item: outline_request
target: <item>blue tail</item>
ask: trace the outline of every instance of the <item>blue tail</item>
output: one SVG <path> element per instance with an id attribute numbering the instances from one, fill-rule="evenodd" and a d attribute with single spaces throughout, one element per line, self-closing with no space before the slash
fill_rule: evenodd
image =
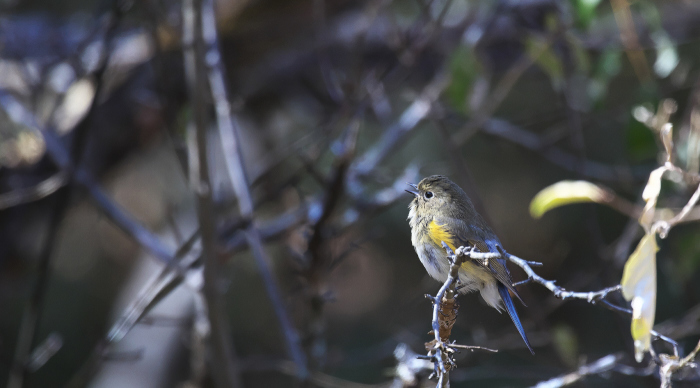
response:
<path id="1" fill-rule="evenodd" d="M 507 311 L 509 315 L 528 348 L 533 355 L 535 354 L 531 346 L 523 328 L 512 300 L 507 287 L 503 284 L 501 282 L 497 282 L 498 288 L 499 293 L 503 301 Z"/>

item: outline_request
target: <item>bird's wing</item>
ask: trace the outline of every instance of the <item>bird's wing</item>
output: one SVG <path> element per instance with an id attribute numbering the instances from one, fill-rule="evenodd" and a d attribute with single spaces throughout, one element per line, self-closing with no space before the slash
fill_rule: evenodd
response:
<path id="1" fill-rule="evenodd" d="M 489 230 L 477 230 L 467 225 L 464 221 L 454 218 L 447 219 L 443 217 L 435 220 L 430 223 L 429 227 L 431 239 L 440 247 L 443 240 L 453 251 L 462 246 L 476 247 L 481 252 L 489 252 L 503 254 L 497 250 L 501 244 L 497 237 Z M 521 303 L 525 304 L 517 291 L 513 286 L 511 277 L 506 265 L 506 260 L 502 257 L 500 258 L 485 260 L 472 260 L 473 263 L 484 268 L 488 268 L 495 278 L 501 283 L 519 299 Z"/>

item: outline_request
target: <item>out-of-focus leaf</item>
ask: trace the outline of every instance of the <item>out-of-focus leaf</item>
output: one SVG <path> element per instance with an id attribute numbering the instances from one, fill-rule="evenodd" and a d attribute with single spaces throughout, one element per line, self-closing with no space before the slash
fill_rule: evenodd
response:
<path id="1" fill-rule="evenodd" d="M 96 88 L 93 81 L 87 78 L 74 82 L 68 89 L 63 100 L 62 104 L 57 107 L 55 114 L 56 128 L 62 136 L 70 131 L 86 116 L 95 96 Z"/>
<path id="2" fill-rule="evenodd" d="M 642 198 L 647 201 L 639 220 L 641 226 L 649 233 L 654 219 L 655 209 L 661 186 L 661 180 L 663 175 L 667 169 L 666 167 L 659 167 L 650 173 L 648 182 L 642 194 Z"/>
<path id="3" fill-rule="evenodd" d="M 588 27 L 595 16 L 595 10 L 601 0 L 573 0 L 574 10 L 575 8 L 576 18 L 578 23 L 581 27 L 586 28 Z"/>
<path id="4" fill-rule="evenodd" d="M 605 49 L 601 54 L 598 61 L 597 66 L 596 72 L 599 77 L 603 77 L 609 79 L 615 76 L 620 72 L 622 65 L 622 60 L 621 58 L 623 54 L 620 50 L 610 49 Z"/>
<path id="5" fill-rule="evenodd" d="M 527 40 L 526 45 L 527 52 L 535 61 L 548 75 L 552 84 L 553 89 L 558 91 L 562 89 L 564 83 L 563 80 L 563 66 L 561 60 L 553 51 L 551 47 L 542 47 L 548 43 L 538 39 L 533 38 Z"/>
<path id="6" fill-rule="evenodd" d="M 576 367 L 579 361 L 578 356 L 578 343 L 576 334 L 570 326 L 564 324 L 555 325 L 553 332 L 553 344 L 561 359 L 570 367 Z"/>
<path id="7" fill-rule="evenodd" d="M 480 68 L 473 51 L 468 46 L 461 46 L 453 52 L 450 62 L 450 71 L 452 80 L 446 91 L 447 98 L 453 106 L 460 111 L 465 111 L 469 105 L 465 102 L 469 93 L 476 77 L 481 73 Z"/>
<path id="8" fill-rule="evenodd" d="M 625 299 L 632 302 L 633 315 L 631 327 L 631 333 L 634 340 L 635 352 L 635 359 L 641 363 L 645 352 L 649 350 L 651 338 L 650 332 L 654 324 L 656 301 L 656 254 L 658 250 L 655 233 L 647 233 L 642 239 L 635 250 L 630 256 L 625 266 L 621 283 L 623 295 Z"/>
<path id="9" fill-rule="evenodd" d="M 621 50 L 607 49 L 602 52 L 597 61 L 590 81 L 588 87 L 588 95 L 593 103 L 600 103 L 607 95 L 608 88 L 611 81 L 620 72 L 621 66 L 621 58 L 622 54 Z"/>
<path id="10" fill-rule="evenodd" d="M 530 204 L 530 213 L 533 218 L 541 218 L 543 214 L 552 209 L 561 206 L 574 203 L 584 203 L 588 202 L 603 203 L 608 202 L 610 198 L 609 193 L 604 189 L 592 183 L 585 181 L 561 181 L 542 189 L 532 200 Z"/>
<path id="11" fill-rule="evenodd" d="M 679 64 L 679 57 L 675 46 L 665 31 L 659 30 L 652 34 L 652 38 L 656 46 L 657 56 L 653 68 L 658 77 L 664 78 L 668 77 Z"/>

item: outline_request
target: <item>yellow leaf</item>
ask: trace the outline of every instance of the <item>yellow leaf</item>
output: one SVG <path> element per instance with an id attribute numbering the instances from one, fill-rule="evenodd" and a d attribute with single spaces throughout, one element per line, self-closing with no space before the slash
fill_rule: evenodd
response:
<path id="1" fill-rule="evenodd" d="M 659 167 L 651 172 L 649 178 L 648 182 L 643 192 L 642 197 L 645 201 L 654 200 L 658 197 L 661 187 L 661 179 L 664 172 L 668 169 L 665 167 Z"/>
<path id="2" fill-rule="evenodd" d="M 540 218 L 543 214 L 552 209 L 561 206 L 574 203 L 582 203 L 589 202 L 604 203 L 608 201 L 611 196 L 606 190 L 592 183 L 585 181 L 561 181 L 545 188 L 536 195 L 531 202 L 530 207 L 530 212 L 533 218 Z"/>
<path id="3" fill-rule="evenodd" d="M 661 187 L 661 180 L 663 175 L 667 169 L 666 167 L 659 167 L 650 173 L 648 182 L 643 192 L 642 197 L 646 202 L 646 204 L 639 220 L 641 226 L 648 232 L 649 232 L 654 219 L 655 208 Z"/>
<path id="4" fill-rule="evenodd" d="M 621 282 L 623 295 L 627 301 L 631 301 L 633 313 L 631 328 L 631 333 L 634 340 L 635 350 L 635 357 L 638 362 L 642 360 L 645 352 L 649 350 L 651 338 L 650 332 L 654 324 L 656 299 L 656 254 L 658 250 L 655 233 L 648 233 L 643 237 L 625 265 Z"/>

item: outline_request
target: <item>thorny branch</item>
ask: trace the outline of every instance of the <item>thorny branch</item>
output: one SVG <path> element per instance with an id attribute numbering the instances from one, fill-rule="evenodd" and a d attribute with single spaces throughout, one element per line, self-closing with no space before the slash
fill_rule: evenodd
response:
<path id="1" fill-rule="evenodd" d="M 695 356 L 700 352 L 700 343 L 699 341 L 695 348 L 685 357 L 681 359 L 676 355 L 674 356 L 670 356 L 663 354 L 660 356 L 661 362 L 659 374 L 661 379 L 661 388 L 669 388 L 671 385 L 671 378 L 673 373 L 687 366 L 693 368 L 697 368 L 697 364 L 694 360 Z"/>
<path id="2" fill-rule="evenodd" d="M 600 302 L 603 306 L 612 310 L 632 315 L 632 311 L 623 307 L 618 306 L 604 299 L 610 294 L 621 290 L 621 285 L 612 286 L 599 291 L 585 292 L 577 292 L 569 291 L 560 286 L 556 286 L 554 280 L 547 280 L 537 275 L 531 267 L 533 265 L 540 266 L 541 263 L 524 260 L 516 256 L 506 253 L 506 257 L 525 271 L 528 276 L 527 280 L 513 284 L 518 285 L 530 282 L 534 282 L 543 286 L 552 292 L 554 296 L 562 300 L 571 299 L 581 299 L 593 304 Z M 678 354 L 678 344 L 671 339 L 653 330 L 651 332 L 654 337 L 668 343 L 673 347 L 675 354 Z"/>
<path id="3" fill-rule="evenodd" d="M 443 304 L 448 303 L 454 303 L 454 298 L 459 269 L 466 258 L 473 260 L 481 260 L 502 257 L 497 253 L 480 253 L 473 248 L 459 247 L 455 253 L 443 242 L 443 246 L 451 260 L 450 273 L 447 279 L 435 297 L 428 296 L 434 303 L 432 318 L 432 326 L 435 339 L 426 345 L 431 345 L 428 357 L 435 365 L 434 374 L 438 376 L 438 387 L 448 386 L 449 370 L 456 366 L 452 357 L 456 348 L 463 347 L 449 343 L 449 334 L 453 321 L 446 322 L 445 316 L 454 320 L 457 315 L 446 315 L 443 311 Z M 609 309 L 631 315 L 632 311 L 623 307 L 618 306 L 606 300 L 608 295 L 621 290 L 621 285 L 609 287 L 599 291 L 583 292 L 570 291 L 556 285 L 554 280 L 547 280 L 536 274 L 531 266 L 542 266 L 539 262 L 527 261 L 504 251 L 507 258 L 524 270 L 528 277 L 525 281 L 517 282 L 514 286 L 532 282 L 540 284 L 552 292 L 554 296 L 562 300 L 573 299 L 579 299 L 594 304 L 599 303 Z M 693 352 L 689 353 L 685 358 L 679 359 L 678 343 L 672 339 L 651 329 L 652 336 L 669 344 L 673 348 L 674 356 L 662 354 L 654 359 L 661 369 L 662 388 L 670 387 L 663 382 L 669 381 L 672 373 L 686 366 L 694 367 L 693 358 L 700 350 L 700 342 Z M 617 357 L 610 355 L 599 360 L 593 364 L 582 367 L 576 372 L 538 384 L 538 387 L 561 387 L 572 383 L 590 374 L 600 373 L 611 369 L 616 365 Z"/>
<path id="4" fill-rule="evenodd" d="M 438 292 L 435 297 L 426 295 L 433 302 L 432 325 L 432 332 L 435 340 L 426 343 L 428 354 L 427 358 L 434 363 L 434 373 L 438 378 L 438 387 L 449 387 L 449 371 L 456 366 L 452 356 L 458 351 L 454 349 L 478 349 L 497 352 L 496 350 L 475 346 L 456 345 L 448 340 L 457 316 L 458 305 L 455 299 L 455 294 L 461 266 L 467 259 L 474 260 L 482 260 L 499 257 L 499 254 L 478 252 L 475 248 L 460 247 L 454 252 L 444 241 L 442 244 L 447 253 L 451 263 L 448 277 Z"/>

